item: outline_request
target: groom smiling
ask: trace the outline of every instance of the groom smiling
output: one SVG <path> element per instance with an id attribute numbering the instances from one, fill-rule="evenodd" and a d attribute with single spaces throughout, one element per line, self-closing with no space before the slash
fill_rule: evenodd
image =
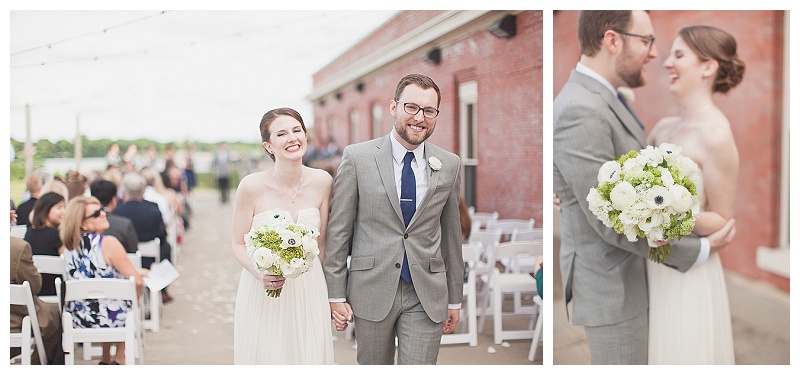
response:
<path id="1" fill-rule="evenodd" d="M 332 315 L 336 328 L 342 330 L 353 320 L 358 343 L 357 360 L 359 364 L 394 364 L 396 336 L 398 364 L 436 364 L 442 333 L 451 333 L 458 323 L 462 294 L 464 265 L 461 253 L 461 235 L 459 209 L 460 160 L 458 156 L 425 141 L 435 130 L 441 96 L 438 86 L 427 76 L 412 74 L 401 79 L 389 107 L 394 123 L 393 131 L 384 137 L 346 147 L 334 182 L 324 264 Z M 351 257 L 348 270 L 347 257 Z"/>

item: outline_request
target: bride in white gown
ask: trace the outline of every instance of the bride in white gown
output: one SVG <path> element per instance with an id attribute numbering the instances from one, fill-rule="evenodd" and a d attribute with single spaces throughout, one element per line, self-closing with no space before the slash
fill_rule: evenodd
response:
<path id="1" fill-rule="evenodd" d="M 738 169 L 738 154 L 729 122 L 712 101 L 712 94 L 718 92 L 725 93 L 741 81 L 744 71 L 744 63 L 736 56 L 736 41 L 729 33 L 713 27 L 692 26 L 681 29 L 664 64 L 670 79 L 669 91 L 677 98 L 680 109 L 679 116 L 661 119 L 648 136 L 648 144 L 672 143 L 682 147 L 682 153 L 696 162 L 702 171 L 703 184 L 697 188 L 701 201 L 701 211 L 694 230 L 695 235 L 705 236 L 721 228 L 733 215 Z M 692 267 L 685 273 L 648 261 L 649 313 L 649 364 L 734 364 L 734 355 L 730 309 L 722 265 L 718 253 L 712 253 L 705 263 Z"/>
<path id="2" fill-rule="evenodd" d="M 325 231 L 327 224 L 332 183 L 332 177 L 325 171 L 302 166 L 302 160 L 307 144 L 307 132 L 300 114 L 290 108 L 279 108 L 265 113 L 260 125 L 263 147 L 275 162 L 273 167 L 265 171 L 251 174 L 243 178 L 237 190 L 233 218 L 233 254 L 243 268 L 236 300 L 234 327 L 234 364 L 333 364 L 333 342 L 327 289 L 320 258 L 324 257 Z M 277 214 L 289 215 L 294 223 L 301 223 L 319 230 L 318 244 L 320 249 L 319 257 L 314 259 L 308 272 L 292 279 L 258 273 L 254 268 L 245 248 L 244 236 L 250 229 Z M 275 290 L 283 288 L 279 298 L 266 296 L 265 290 Z"/>

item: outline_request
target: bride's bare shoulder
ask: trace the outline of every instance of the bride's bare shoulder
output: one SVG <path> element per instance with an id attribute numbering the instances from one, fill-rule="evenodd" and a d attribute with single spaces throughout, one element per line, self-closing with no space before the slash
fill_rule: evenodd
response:
<path id="1" fill-rule="evenodd" d="M 260 190 L 262 190 L 265 183 L 268 183 L 267 178 L 267 173 L 263 171 L 249 174 L 242 178 L 240 182 L 237 190 L 237 194 L 251 194 L 255 193 Z"/>
<path id="2" fill-rule="evenodd" d="M 662 143 L 666 130 L 676 125 L 679 119 L 677 116 L 673 116 L 669 117 L 665 117 L 660 119 L 647 134 L 647 143 L 653 145 L 657 143 Z"/>
<path id="3" fill-rule="evenodd" d="M 303 167 L 307 169 L 307 174 L 310 180 L 318 184 L 328 185 L 332 183 L 332 176 L 326 171 L 322 169 L 307 167 Z"/>

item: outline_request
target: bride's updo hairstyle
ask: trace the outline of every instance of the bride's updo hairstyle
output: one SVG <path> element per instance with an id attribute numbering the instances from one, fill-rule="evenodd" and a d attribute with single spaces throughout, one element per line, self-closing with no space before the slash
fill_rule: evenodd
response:
<path id="1" fill-rule="evenodd" d="M 307 134 L 307 130 L 301 115 L 296 110 L 285 107 L 283 108 L 279 108 L 268 111 L 262 118 L 260 125 L 260 131 L 262 139 L 262 142 L 268 142 L 271 134 L 269 127 L 274 120 L 281 116 L 288 116 L 293 118 L 299 122 L 305 134 Z M 275 155 L 268 153 L 269 157 L 275 162 Z"/>
<path id="2" fill-rule="evenodd" d="M 745 68 L 745 64 L 737 55 L 737 43 L 734 37 L 727 32 L 715 27 L 709 26 L 689 26 L 683 28 L 679 31 L 679 35 L 698 56 L 701 61 L 717 60 L 719 66 L 713 88 L 713 92 L 727 93 L 732 88 L 739 84 L 743 78 Z"/>

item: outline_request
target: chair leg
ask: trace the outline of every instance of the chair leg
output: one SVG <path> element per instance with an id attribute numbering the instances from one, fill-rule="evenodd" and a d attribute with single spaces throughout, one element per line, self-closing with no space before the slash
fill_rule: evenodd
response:
<path id="1" fill-rule="evenodd" d="M 493 288 L 492 293 L 492 299 L 494 330 L 494 344 L 498 345 L 502 343 L 503 339 L 502 334 L 502 294 L 500 288 Z"/>
<path id="2" fill-rule="evenodd" d="M 538 348 L 538 344 L 543 334 L 542 330 L 543 320 L 543 310 L 540 305 L 538 308 L 538 315 L 531 346 L 528 357 L 529 361 L 534 361 L 536 352 Z"/>

